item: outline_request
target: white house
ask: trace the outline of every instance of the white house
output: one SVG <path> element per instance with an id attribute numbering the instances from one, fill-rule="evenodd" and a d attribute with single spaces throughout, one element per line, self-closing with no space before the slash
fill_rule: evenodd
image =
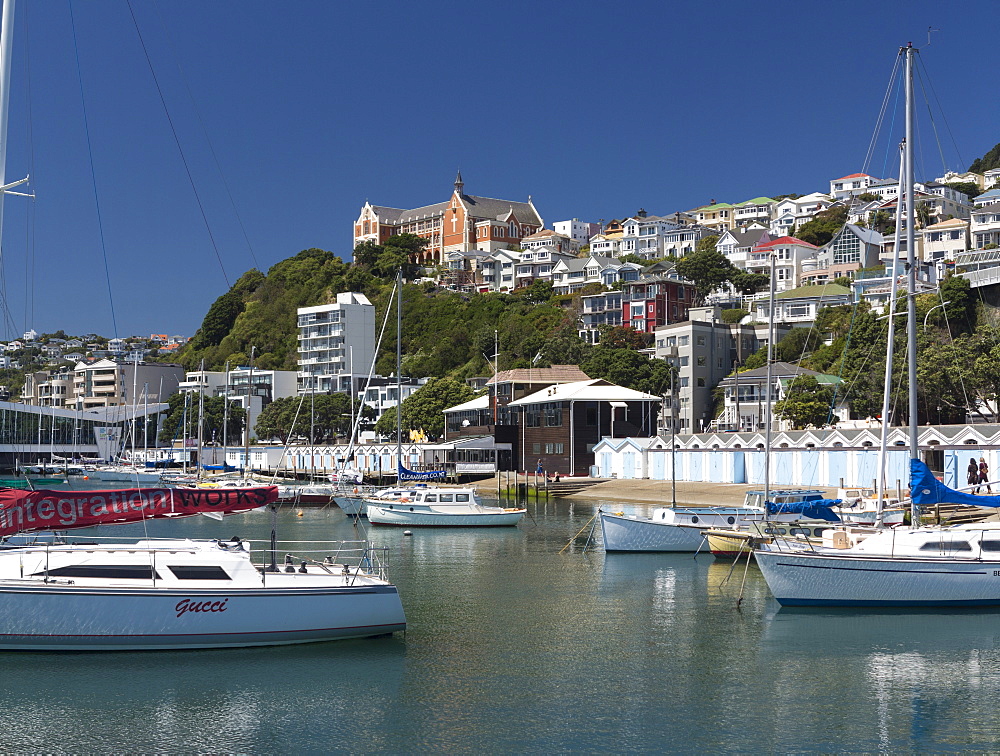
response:
<path id="1" fill-rule="evenodd" d="M 771 242 L 771 237 L 764 227 L 756 226 L 748 230 L 740 231 L 726 229 L 721 235 L 716 243 L 716 249 L 728 259 L 736 268 L 746 271 L 750 250 L 759 244 Z"/>
<path id="2" fill-rule="evenodd" d="M 828 284 L 804 286 L 776 294 L 775 301 L 775 323 L 804 326 L 813 324 L 820 309 L 830 306 L 846 305 L 852 302 L 851 289 L 837 284 Z M 769 293 L 761 292 L 753 302 L 752 316 L 755 320 L 767 322 L 770 318 Z"/>
<path id="3" fill-rule="evenodd" d="M 770 226 L 770 232 L 773 237 L 793 236 L 796 229 L 816 216 L 816 214 L 828 208 L 832 202 L 829 196 L 818 192 L 815 192 L 795 199 L 787 198 L 776 202 L 772 211 L 772 220 Z"/>
<path id="4" fill-rule="evenodd" d="M 818 247 L 793 237 L 787 236 L 758 244 L 749 251 L 746 262 L 746 272 L 770 275 L 771 257 L 773 252 L 775 264 L 775 287 L 777 292 L 782 292 L 797 288 L 801 285 L 801 277 L 803 262 L 815 257 Z"/>
<path id="5" fill-rule="evenodd" d="M 954 218 L 933 224 L 922 229 L 923 240 L 923 257 L 924 261 L 955 260 L 957 255 L 969 249 L 969 233 L 970 221 L 958 218 Z"/>
<path id="6" fill-rule="evenodd" d="M 972 214 L 972 218 L 970 230 L 972 241 L 972 246 L 976 249 L 982 249 L 988 245 L 1000 245 L 1000 202 L 976 208 Z"/>
<path id="7" fill-rule="evenodd" d="M 591 238 L 601 232 L 600 223 L 583 222 L 576 218 L 571 220 L 554 222 L 552 226 L 554 231 L 575 241 L 580 246 L 588 244 Z"/>
<path id="8" fill-rule="evenodd" d="M 834 199 L 845 199 L 865 193 L 872 184 L 881 180 L 875 177 L 862 173 L 855 173 L 836 179 L 830 181 L 830 196 Z"/>

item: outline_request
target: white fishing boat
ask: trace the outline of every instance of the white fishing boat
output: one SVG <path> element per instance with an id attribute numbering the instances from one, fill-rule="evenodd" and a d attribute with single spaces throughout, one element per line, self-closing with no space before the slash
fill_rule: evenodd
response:
<path id="1" fill-rule="evenodd" d="M 904 207 L 908 258 L 907 283 L 907 349 L 908 359 L 911 521 L 915 527 L 883 528 L 861 539 L 848 528 L 835 528 L 824 533 L 822 546 L 791 548 L 780 540 L 770 545 L 761 545 L 754 553 L 771 592 L 782 605 L 867 606 L 1000 606 L 1000 523 L 920 526 L 921 507 L 948 502 L 1000 508 L 1000 496 L 977 496 L 945 487 L 921 460 L 917 437 L 918 411 L 917 396 L 914 210 L 913 149 L 913 58 L 916 51 L 909 45 L 899 53 L 905 57 L 906 127 L 899 195 L 900 207 Z M 894 289 L 887 305 L 888 312 L 894 311 Z M 887 377 L 891 368 L 891 348 L 887 348 Z M 897 250 L 900 232 L 897 225 Z"/>
<path id="2" fill-rule="evenodd" d="M 527 511 L 522 508 L 507 508 L 484 505 L 473 488 L 426 487 L 413 489 L 405 495 L 393 500 L 374 498 L 365 501 L 369 521 L 376 525 L 473 527 L 515 526 Z"/>

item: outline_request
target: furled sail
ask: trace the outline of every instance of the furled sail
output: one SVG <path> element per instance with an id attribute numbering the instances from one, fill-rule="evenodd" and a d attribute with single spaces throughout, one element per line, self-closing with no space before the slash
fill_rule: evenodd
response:
<path id="1" fill-rule="evenodd" d="M 983 507 L 1000 507 L 1000 495 L 976 495 L 955 490 L 946 486 L 936 478 L 926 464 L 915 458 L 910 459 L 910 484 L 912 500 L 919 505 L 932 505 L 942 503 L 952 503 Z"/>
<path id="2" fill-rule="evenodd" d="M 0 536 L 32 531 L 73 529 L 103 524 L 118 524 L 150 519 L 167 518 L 200 514 L 232 514 L 260 508 L 278 500 L 278 489 L 275 485 L 245 488 L 215 489 L 150 488 L 111 490 L 76 491 L 0 489 Z"/>
<path id="3" fill-rule="evenodd" d="M 766 507 L 768 515 L 795 514 L 800 514 L 804 517 L 839 523 L 840 519 L 830 508 L 841 504 L 841 499 L 835 499 L 827 500 L 821 499 L 782 503 L 767 502 Z"/>

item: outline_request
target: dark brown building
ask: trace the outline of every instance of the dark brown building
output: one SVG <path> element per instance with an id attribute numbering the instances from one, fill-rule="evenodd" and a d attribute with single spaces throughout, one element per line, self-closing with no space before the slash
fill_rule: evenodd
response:
<path id="1" fill-rule="evenodd" d="M 540 463 L 546 473 L 558 472 L 563 475 L 588 475 L 594 461 L 593 446 L 605 437 L 647 437 L 656 435 L 660 398 L 622 387 L 601 379 L 589 379 L 576 366 L 555 366 L 545 369 L 504 371 L 491 381 L 489 395 L 446 410 L 446 438 L 451 439 L 464 436 L 493 436 L 497 443 L 511 444 L 510 459 L 498 460 L 500 469 L 514 469 L 533 472 Z"/>

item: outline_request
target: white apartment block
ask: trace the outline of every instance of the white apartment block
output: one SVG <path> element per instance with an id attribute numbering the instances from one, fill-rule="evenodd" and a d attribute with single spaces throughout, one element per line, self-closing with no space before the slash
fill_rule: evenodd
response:
<path id="1" fill-rule="evenodd" d="M 622 326 L 622 303 L 623 295 L 621 291 L 609 291 L 598 294 L 580 296 L 581 308 L 579 337 L 589 344 L 595 344 L 600 342 L 600 330 L 602 326 L 613 327 Z"/>
<path id="2" fill-rule="evenodd" d="M 571 220 L 555 222 L 551 225 L 555 233 L 565 236 L 577 242 L 579 246 L 587 245 L 591 238 L 600 233 L 601 229 L 600 224 L 587 222 L 583 222 L 575 218 Z"/>
<path id="3" fill-rule="evenodd" d="M 746 263 L 746 272 L 770 276 L 772 253 L 774 257 L 775 287 L 777 293 L 797 288 L 801 285 L 803 261 L 814 259 L 819 247 L 795 238 L 786 236 L 772 241 L 763 242 L 748 250 Z"/>
<path id="4" fill-rule="evenodd" d="M 375 308 L 363 294 L 352 292 L 337 293 L 337 303 L 297 309 L 299 353 L 298 388 L 299 393 L 317 392 L 322 393 L 349 392 L 356 395 L 369 374 L 375 355 Z"/>

